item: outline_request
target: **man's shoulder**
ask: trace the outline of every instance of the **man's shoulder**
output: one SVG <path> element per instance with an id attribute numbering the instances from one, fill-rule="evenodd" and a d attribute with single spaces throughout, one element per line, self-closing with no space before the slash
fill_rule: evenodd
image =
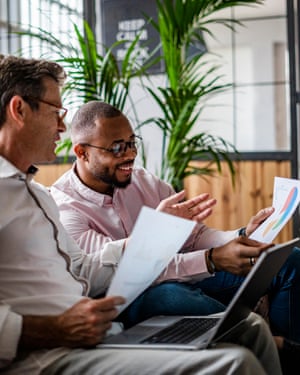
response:
<path id="1" fill-rule="evenodd" d="M 135 166 L 133 170 L 133 176 L 141 177 L 141 178 L 145 176 L 155 176 L 152 173 L 145 168 L 141 166 Z"/>
<path id="2" fill-rule="evenodd" d="M 152 191 L 156 194 L 159 194 L 164 191 L 168 192 L 167 196 L 171 191 L 168 184 L 152 173 L 146 169 L 142 167 L 135 167 L 132 174 L 132 179 L 130 185 L 126 188 L 129 190 L 133 189 L 137 189 L 148 194 Z M 164 195 L 165 198 L 165 194 Z"/>
<path id="3" fill-rule="evenodd" d="M 73 165 L 72 167 L 62 174 L 52 185 L 53 186 L 58 186 L 63 185 L 69 182 L 71 179 L 74 172 L 73 169 Z"/>
<path id="4" fill-rule="evenodd" d="M 50 186 L 50 190 L 51 194 L 56 201 L 58 201 L 62 199 L 65 200 L 67 195 L 68 196 L 71 192 L 71 196 L 74 193 L 76 189 L 74 184 L 72 181 L 74 177 L 74 173 L 73 168 L 71 168 L 64 173 Z"/>
<path id="5" fill-rule="evenodd" d="M 142 167 L 138 166 L 133 169 L 132 176 L 132 181 L 133 185 L 135 183 L 139 184 L 142 183 L 149 184 L 158 183 L 162 182 L 159 178 L 152 173 L 146 169 Z"/>

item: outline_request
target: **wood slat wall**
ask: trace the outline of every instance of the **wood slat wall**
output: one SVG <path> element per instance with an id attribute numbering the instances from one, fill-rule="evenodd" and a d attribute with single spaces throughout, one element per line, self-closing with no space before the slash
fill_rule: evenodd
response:
<path id="1" fill-rule="evenodd" d="M 249 219 L 262 208 L 272 205 L 273 189 L 274 176 L 290 177 L 290 161 L 240 161 L 235 163 L 237 173 L 235 187 L 232 186 L 230 175 L 227 166 L 223 165 L 223 174 L 212 177 L 206 177 L 192 176 L 186 179 L 185 184 L 185 188 L 187 192 L 187 197 L 192 197 L 203 192 L 209 192 L 211 196 L 217 198 L 217 204 L 214 209 L 213 215 L 206 220 L 206 224 L 214 228 L 225 230 L 237 228 L 248 223 Z M 53 164 L 39 166 L 39 171 L 35 179 L 44 185 L 49 186 L 61 175 L 72 166 L 69 164 Z M 288 240 L 292 238 L 292 222 L 290 221 L 277 237 L 275 242 L 280 242 Z"/>
<path id="2" fill-rule="evenodd" d="M 223 172 L 222 176 L 209 177 L 203 178 L 199 176 L 192 176 L 187 178 L 185 182 L 185 188 L 189 197 L 192 197 L 203 192 L 209 192 L 211 196 L 217 198 L 217 204 L 214 209 L 213 215 L 206 220 L 206 225 L 220 229 L 225 230 L 237 228 L 246 225 L 251 217 L 261 209 L 272 205 L 274 176 L 286 177 L 290 177 L 290 161 L 240 161 L 235 164 L 237 173 L 235 187 L 232 186 L 231 179 L 227 165 L 222 166 Z M 281 231 L 274 242 L 282 242 L 292 238 L 292 220 Z"/>
<path id="3" fill-rule="evenodd" d="M 39 170 L 35 178 L 36 181 L 41 183 L 45 185 L 45 186 L 49 186 L 53 184 L 62 174 L 71 168 L 71 164 L 58 164 L 40 165 L 38 166 Z"/>

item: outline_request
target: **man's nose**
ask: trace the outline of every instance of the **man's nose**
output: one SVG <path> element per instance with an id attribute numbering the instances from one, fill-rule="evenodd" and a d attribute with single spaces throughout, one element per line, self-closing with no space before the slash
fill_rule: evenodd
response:
<path id="1" fill-rule="evenodd" d="M 58 131 L 61 132 L 65 132 L 67 128 L 65 123 L 64 119 L 59 119 L 58 122 Z"/>

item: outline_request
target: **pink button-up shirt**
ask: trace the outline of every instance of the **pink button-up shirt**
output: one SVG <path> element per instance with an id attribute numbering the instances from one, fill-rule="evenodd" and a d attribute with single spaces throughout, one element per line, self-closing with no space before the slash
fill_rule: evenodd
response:
<path id="1" fill-rule="evenodd" d="M 174 193 L 172 187 L 144 169 L 136 167 L 133 171 L 131 183 L 125 188 L 115 188 L 113 197 L 99 193 L 89 188 L 80 181 L 75 172 L 75 163 L 73 168 L 60 177 L 51 188 L 51 193 L 59 207 L 61 220 L 66 229 L 82 248 L 88 253 L 101 251 L 104 245 L 108 242 L 125 238 L 129 236 L 140 211 L 143 205 L 153 208 L 157 207 L 162 200 Z M 236 237 L 238 231 L 219 231 L 208 227 L 203 224 L 197 224 L 192 234 L 184 245 L 179 254 L 177 254 L 157 281 L 172 280 L 186 281 L 199 280 L 210 276 L 207 269 L 204 250 L 213 247 L 221 246 Z M 122 255 L 119 250 L 111 254 L 113 261 L 117 261 Z"/>

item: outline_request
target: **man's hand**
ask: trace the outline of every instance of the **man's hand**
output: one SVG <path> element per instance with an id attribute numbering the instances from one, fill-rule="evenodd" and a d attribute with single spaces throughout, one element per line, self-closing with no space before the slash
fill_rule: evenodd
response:
<path id="1" fill-rule="evenodd" d="M 22 335 L 20 341 L 20 347 L 33 348 L 50 348 L 63 346 L 68 347 L 89 347 L 94 346 L 100 342 L 105 336 L 107 330 L 111 328 L 111 322 L 118 314 L 116 306 L 126 302 L 122 297 L 104 297 L 106 298 L 96 299 L 84 298 L 60 315 L 56 316 L 23 316 L 23 326 Z"/>
<path id="2" fill-rule="evenodd" d="M 264 221 L 273 213 L 275 209 L 272 207 L 268 207 L 259 211 L 256 215 L 252 217 L 247 225 L 246 230 L 246 235 L 249 236 L 255 231 L 260 224 Z"/>
<path id="3" fill-rule="evenodd" d="M 65 341 L 68 346 L 92 346 L 100 342 L 104 338 L 106 333 L 111 327 L 111 321 L 116 318 L 118 312 L 115 306 L 125 302 L 124 300 L 113 297 L 107 297 L 96 300 L 90 299 L 83 299 L 62 314 L 58 318 L 58 325 L 63 335 Z"/>
<path id="4" fill-rule="evenodd" d="M 185 201 L 182 200 L 185 198 L 185 192 L 183 189 L 181 192 L 173 194 L 173 195 L 161 201 L 157 208 L 157 210 L 183 218 L 200 222 L 210 216 L 212 212 L 212 208 L 216 203 L 216 199 L 209 199 L 209 194 L 205 193 L 198 195 L 198 196 Z"/>
<path id="5" fill-rule="evenodd" d="M 245 276 L 251 269 L 253 265 L 261 253 L 267 249 L 273 246 L 273 244 L 267 244 L 252 240 L 246 237 L 241 237 L 241 236 L 224 245 L 213 249 L 213 255 L 212 259 L 217 271 L 225 271 L 241 276 Z"/>

